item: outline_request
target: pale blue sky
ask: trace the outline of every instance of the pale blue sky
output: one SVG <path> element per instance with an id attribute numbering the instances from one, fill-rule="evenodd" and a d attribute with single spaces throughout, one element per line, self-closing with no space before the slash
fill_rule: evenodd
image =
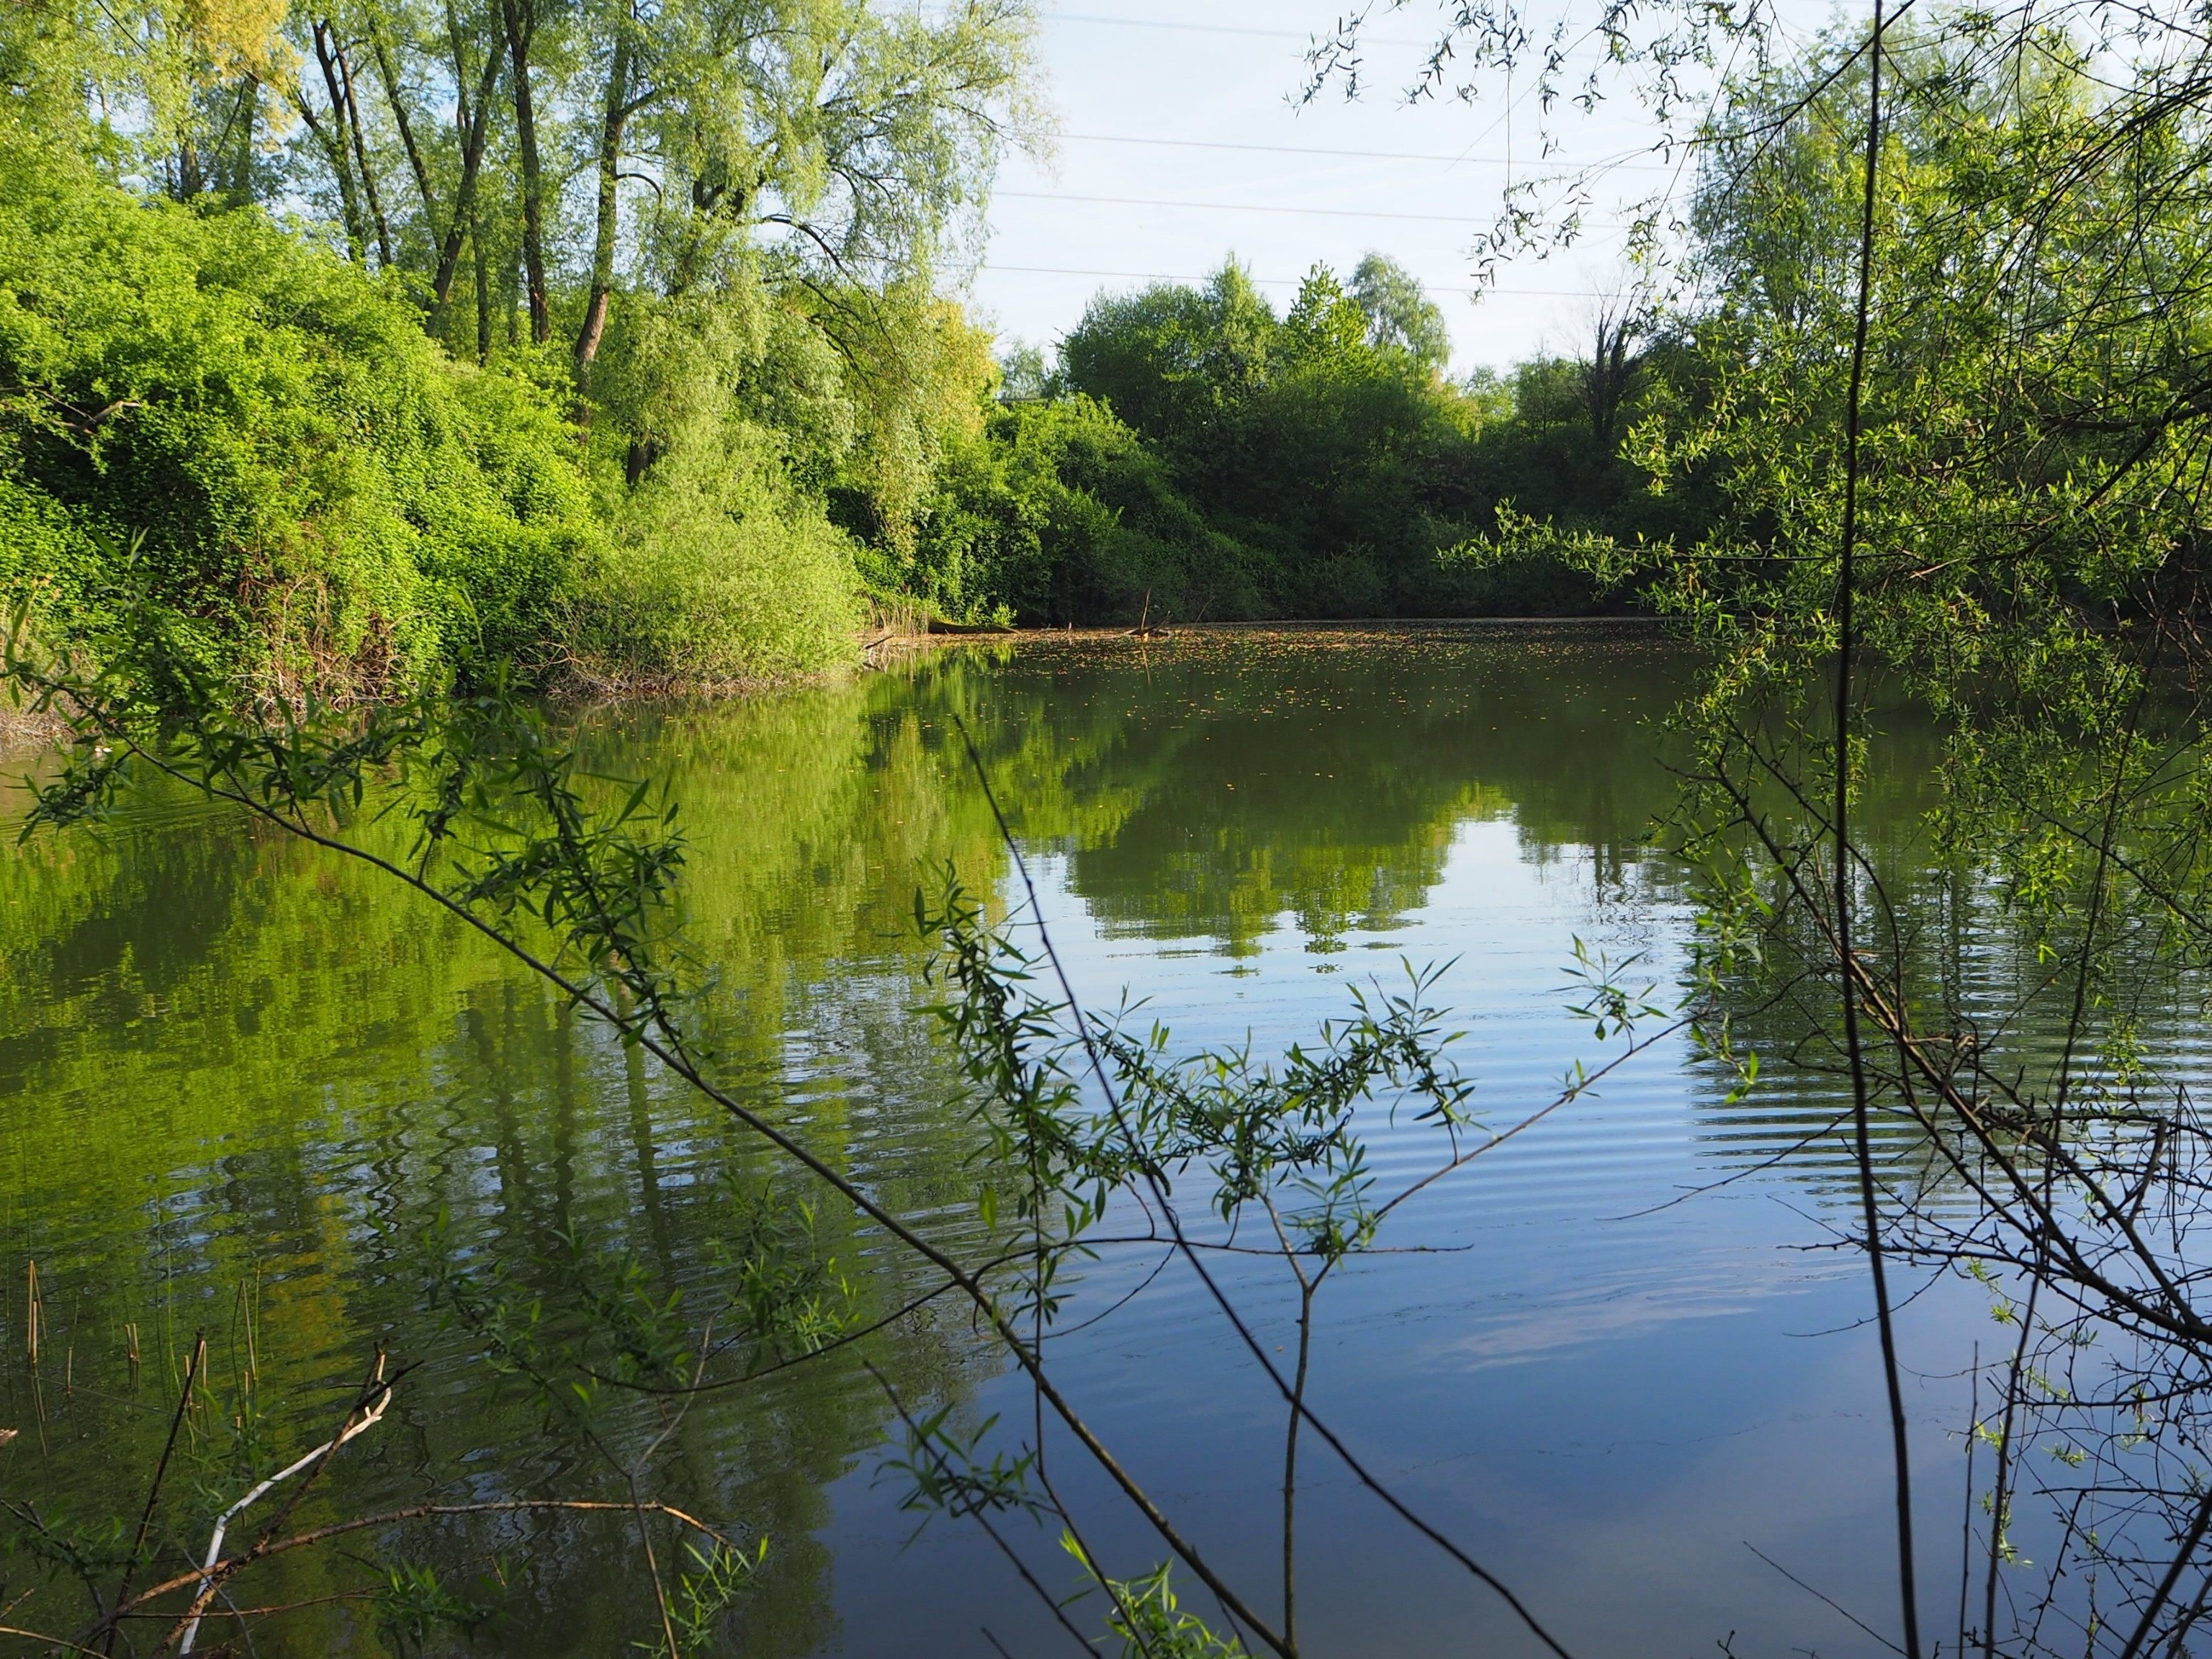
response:
<path id="1" fill-rule="evenodd" d="M 1051 160 L 1009 159 L 990 211 L 990 237 L 972 300 L 1005 336 L 1048 344 L 1073 324 L 1097 289 L 1137 288 L 1146 276 L 1199 277 L 1233 250 L 1281 307 L 1316 258 L 1346 274 L 1369 248 L 1391 254 L 1429 285 L 1452 326 L 1455 370 L 1508 363 L 1546 347 L 1571 349 L 1595 292 L 1620 285 L 1622 240 L 1608 204 L 1676 185 L 1678 170 L 1650 161 L 1607 176 L 1585 240 L 1545 263 L 1517 263 L 1477 306 L 1466 291 L 1474 285 L 1468 245 L 1498 210 L 1507 177 L 1559 168 L 1540 156 L 1536 111 L 1524 79 L 1509 114 L 1502 86 L 1478 106 L 1447 100 L 1407 108 L 1398 91 L 1423 57 L 1423 29 L 1438 9 L 1418 3 L 1376 24 L 1369 35 L 1366 97 L 1349 105 L 1336 93 L 1296 109 L 1307 40 L 1343 9 L 1336 0 L 1044 0 L 1040 46 L 1058 140 Z M 1617 102 L 1592 117 L 1557 112 L 1568 161 L 1579 164 L 1641 147 L 1651 133 L 1632 106 Z"/>

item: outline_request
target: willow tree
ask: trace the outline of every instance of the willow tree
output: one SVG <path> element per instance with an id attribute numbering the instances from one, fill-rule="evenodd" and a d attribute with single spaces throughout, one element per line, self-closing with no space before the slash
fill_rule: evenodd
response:
<path id="1" fill-rule="evenodd" d="M 926 14 L 872 0 L 682 0 L 647 9 L 623 0 L 223 0 L 113 5 L 87 3 L 11 11 L 2 62 L 16 92 L 121 158 L 124 170 L 188 198 L 218 187 L 234 201 L 321 207 L 349 257 L 404 271 L 434 317 L 448 307 L 467 250 L 515 262 L 533 339 L 550 339 L 558 315 L 578 365 L 588 369 L 623 292 L 678 293 L 721 280 L 727 255 L 768 249 L 823 290 L 933 283 L 945 258 L 968 248 L 1002 148 L 1035 128 L 1028 87 L 1034 14 L 1027 0 L 973 0 Z M 586 158 L 574 185 L 563 184 L 560 156 Z"/>
<path id="2" fill-rule="evenodd" d="M 1004 144 L 1028 135 L 1033 118 L 1025 88 L 1034 15 L 1024 0 L 973 0 L 931 15 L 849 0 L 693 0 L 660 10 L 645 30 L 618 1 L 601 16 L 594 54 L 605 83 L 595 155 L 599 185 L 591 268 L 613 282 L 623 247 L 611 185 L 629 179 L 644 210 L 633 240 L 635 279 L 678 292 L 713 278 L 716 258 L 735 241 L 769 242 L 802 265 L 875 288 L 933 271 L 973 227 Z"/>
<path id="3" fill-rule="evenodd" d="M 295 54 L 283 35 L 284 0 L 211 0 L 187 6 L 148 3 L 59 0 L 52 5 L 9 8 L 0 21 L 0 73 L 9 93 L 13 116 L 74 146 L 95 146 L 116 170 L 142 185 L 187 201 L 212 191 L 241 202 L 268 188 L 275 176 L 269 160 L 283 123 L 277 91 L 299 72 Z"/>

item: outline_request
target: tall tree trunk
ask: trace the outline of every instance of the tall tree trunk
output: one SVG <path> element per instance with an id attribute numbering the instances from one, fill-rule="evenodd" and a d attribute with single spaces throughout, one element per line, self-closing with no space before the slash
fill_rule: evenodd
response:
<path id="1" fill-rule="evenodd" d="M 376 66 L 422 202 L 425 222 L 435 235 L 437 215 L 435 197 L 424 156 L 416 136 L 389 47 L 378 21 L 373 20 L 368 36 Z M 465 84 L 459 85 L 461 98 L 466 100 Z"/>
<path id="2" fill-rule="evenodd" d="M 367 237 L 347 149 L 343 98 L 333 57 L 333 45 L 329 21 L 324 19 L 313 24 L 313 41 L 331 105 L 331 127 L 326 131 L 301 98 L 300 111 L 325 153 L 337 184 L 350 256 L 356 263 L 365 261 Z"/>
<path id="3" fill-rule="evenodd" d="M 700 276 L 708 249 L 715 236 L 714 220 L 736 221 L 742 216 L 749 199 L 748 191 L 726 179 L 700 175 L 693 178 L 690 191 L 691 213 L 684 228 L 677 252 L 670 260 L 665 293 L 671 298 L 681 297 Z"/>
<path id="4" fill-rule="evenodd" d="M 491 319 L 489 263 L 482 243 L 480 217 L 472 214 L 470 234 L 470 240 L 473 258 L 477 322 L 477 361 L 481 365 L 488 361 L 491 348 Z"/>
<path id="5" fill-rule="evenodd" d="M 246 206 L 252 201 L 254 194 L 253 167 L 263 85 L 257 76 L 248 76 L 241 89 L 240 103 L 234 118 L 237 132 L 229 192 L 234 206 Z"/>
<path id="6" fill-rule="evenodd" d="M 544 185 L 530 75 L 530 54 L 535 24 L 534 0 L 502 0 L 502 12 L 512 62 L 513 92 L 522 179 L 522 250 L 533 343 L 544 344 L 550 337 L 550 321 L 544 253 Z"/>
<path id="7" fill-rule="evenodd" d="M 337 44 L 334 53 L 344 95 L 343 117 L 350 134 L 369 218 L 375 230 L 380 268 L 388 269 L 394 263 L 389 223 L 383 210 L 356 99 L 349 61 L 343 43 Z"/>
<path id="8" fill-rule="evenodd" d="M 445 231 L 433 284 L 433 317 L 440 316 L 448 304 L 465 240 L 478 222 L 478 186 L 489 125 L 489 117 L 502 55 L 498 50 L 487 50 L 472 104 L 470 99 L 466 66 L 465 37 L 450 5 L 447 9 L 448 33 L 459 95 L 455 119 L 462 146 L 462 166 L 451 221 Z"/>
<path id="9" fill-rule="evenodd" d="M 227 100 L 227 111 L 222 124 L 209 139 L 202 187 L 221 194 L 229 206 L 244 206 L 251 200 L 255 120 L 261 86 L 257 76 L 248 73 L 241 80 L 235 95 Z"/>
<path id="10" fill-rule="evenodd" d="M 627 18 L 618 20 L 605 97 L 602 134 L 598 161 L 598 204 L 591 284 L 584 320 L 574 351 L 580 374 L 587 374 L 603 338 L 611 297 L 618 227 L 618 191 L 621 146 L 630 109 L 630 40 Z"/>
<path id="11" fill-rule="evenodd" d="M 1616 308 L 1611 302 L 1601 308 L 1595 320 L 1593 356 L 1585 373 L 1585 398 L 1593 437 L 1600 449 L 1610 452 L 1618 436 L 1618 423 L 1641 359 L 1629 352 L 1630 341 L 1642 331 L 1640 314 L 1625 302 Z"/>
<path id="12" fill-rule="evenodd" d="M 179 201 L 190 201 L 199 193 L 204 185 L 203 170 L 197 146 L 191 138 L 186 137 L 179 142 L 176 173 L 176 195 Z"/>

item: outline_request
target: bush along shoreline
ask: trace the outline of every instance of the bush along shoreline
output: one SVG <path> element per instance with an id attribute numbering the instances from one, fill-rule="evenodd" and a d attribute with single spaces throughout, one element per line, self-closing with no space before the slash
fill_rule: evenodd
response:
<path id="1" fill-rule="evenodd" d="M 20 136 L 0 150 L 0 359 L 11 387 L 0 422 L 0 583 L 28 608 L 32 632 L 57 648 L 89 642 L 126 594 L 149 588 L 193 641 L 200 666 L 268 701 L 381 697 L 435 676 L 481 674 L 495 665 L 538 684 L 573 672 L 622 684 L 757 682 L 817 670 L 849 656 L 863 617 L 849 540 L 789 479 L 780 435 L 745 421 L 733 382 L 772 368 L 764 301 L 733 324 L 716 316 L 722 356 L 701 366 L 732 412 L 678 410 L 672 452 L 633 487 L 612 477 L 604 452 L 623 435 L 583 422 L 526 349 L 477 366 L 448 355 L 391 286 L 250 208 L 210 213 L 133 194 L 79 167 L 56 167 Z M 113 549 L 134 547 L 136 571 L 117 570 Z"/>
<path id="2" fill-rule="evenodd" d="M 438 19 L 380 4 L 344 21 L 266 5 L 13 8 L 0 29 L 0 595 L 41 649 L 92 659 L 124 607 L 158 604 L 192 665 L 263 707 L 374 701 L 449 682 L 656 692 L 761 685 L 852 665 L 891 617 L 948 629 L 1596 612 L 1623 602 L 1553 546 L 1506 552 L 1497 532 L 1516 513 L 1571 534 L 1665 532 L 1620 451 L 1625 398 L 1567 360 L 1453 381 L 1445 319 L 1406 270 L 1374 254 L 1346 280 L 1318 264 L 1280 315 L 1232 258 L 1207 283 L 1102 295 L 1050 353 L 991 337 L 950 295 L 1005 148 L 1034 129 L 1030 13 L 1022 5 L 956 7 L 933 21 L 858 0 L 842 9 L 763 8 L 762 57 L 738 87 L 672 24 L 562 11 L 557 51 L 494 8 Z"/>

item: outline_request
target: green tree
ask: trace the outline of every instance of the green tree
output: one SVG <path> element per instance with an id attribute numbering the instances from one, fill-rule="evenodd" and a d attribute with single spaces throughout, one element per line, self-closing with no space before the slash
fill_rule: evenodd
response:
<path id="1" fill-rule="evenodd" d="M 1279 320 L 1243 268 L 1231 258 L 1201 289 L 1158 283 L 1129 296 L 1098 296 L 1060 344 L 1061 363 L 1071 388 L 1102 399 L 1139 432 L 1176 450 L 1188 446 L 1265 379 Z"/>
<path id="2" fill-rule="evenodd" d="M 453 364 L 422 333 L 410 308 L 346 263 L 278 229 L 258 212 L 198 213 L 181 204 L 145 202 L 14 134 L 0 145 L 0 266 L 11 275 L 0 307 L 0 495 L 10 532 L 0 540 L 0 586 L 33 605 L 39 628 L 58 641 L 85 639 L 146 584 L 199 642 L 200 663 L 257 698 L 352 697 L 398 689 L 438 665 L 501 656 L 540 662 L 554 645 L 574 581 L 600 554 L 602 531 L 555 410 L 525 383 Z M 116 568 L 112 549 L 141 538 L 132 566 Z"/>
<path id="3" fill-rule="evenodd" d="M 1324 265 L 1310 272 L 1288 315 L 1279 318 L 1232 262 L 1202 289 L 1164 285 L 1095 301 L 1062 346 L 1062 373 L 1070 388 L 1098 398 L 1158 447 L 1178 489 L 1215 531 L 1242 549 L 1257 605 L 1279 615 L 1357 616 L 1587 607 L 1591 586 L 1549 557 L 1479 573 L 1453 550 L 1491 530 L 1516 477 L 1499 459 L 1541 421 L 1527 407 L 1501 423 L 1496 409 L 1440 378 L 1437 367 L 1449 348 L 1440 317 L 1407 273 L 1375 255 L 1348 289 Z M 1537 466 L 1524 467 L 1551 503 L 1562 494 Z M 1578 463 L 1593 449 L 1587 434 L 1574 441 Z"/>
<path id="4" fill-rule="evenodd" d="M 1009 621 L 1042 623 L 1152 616 L 1229 620 L 1261 612 L 1250 551 L 1211 526 L 1180 494 L 1158 453 L 1098 400 L 1078 393 L 1067 398 L 1013 404 L 992 411 L 983 429 L 950 446 L 939 469 L 935 492 L 921 520 L 912 589 L 939 614 L 961 622 Z"/>
<path id="5" fill-rule="evenodd" d="M 1396 346 L 1425 366 L 1440 368 L 1449 362 L 1451 348 L 1449 331 L 1443 314 L 1413 274 L 1398 263 L 1377 252 L 1369 252 L 1355 269 L 1349 293 L 1369 320 L 1369 339 L 1376 346 Z"/>

